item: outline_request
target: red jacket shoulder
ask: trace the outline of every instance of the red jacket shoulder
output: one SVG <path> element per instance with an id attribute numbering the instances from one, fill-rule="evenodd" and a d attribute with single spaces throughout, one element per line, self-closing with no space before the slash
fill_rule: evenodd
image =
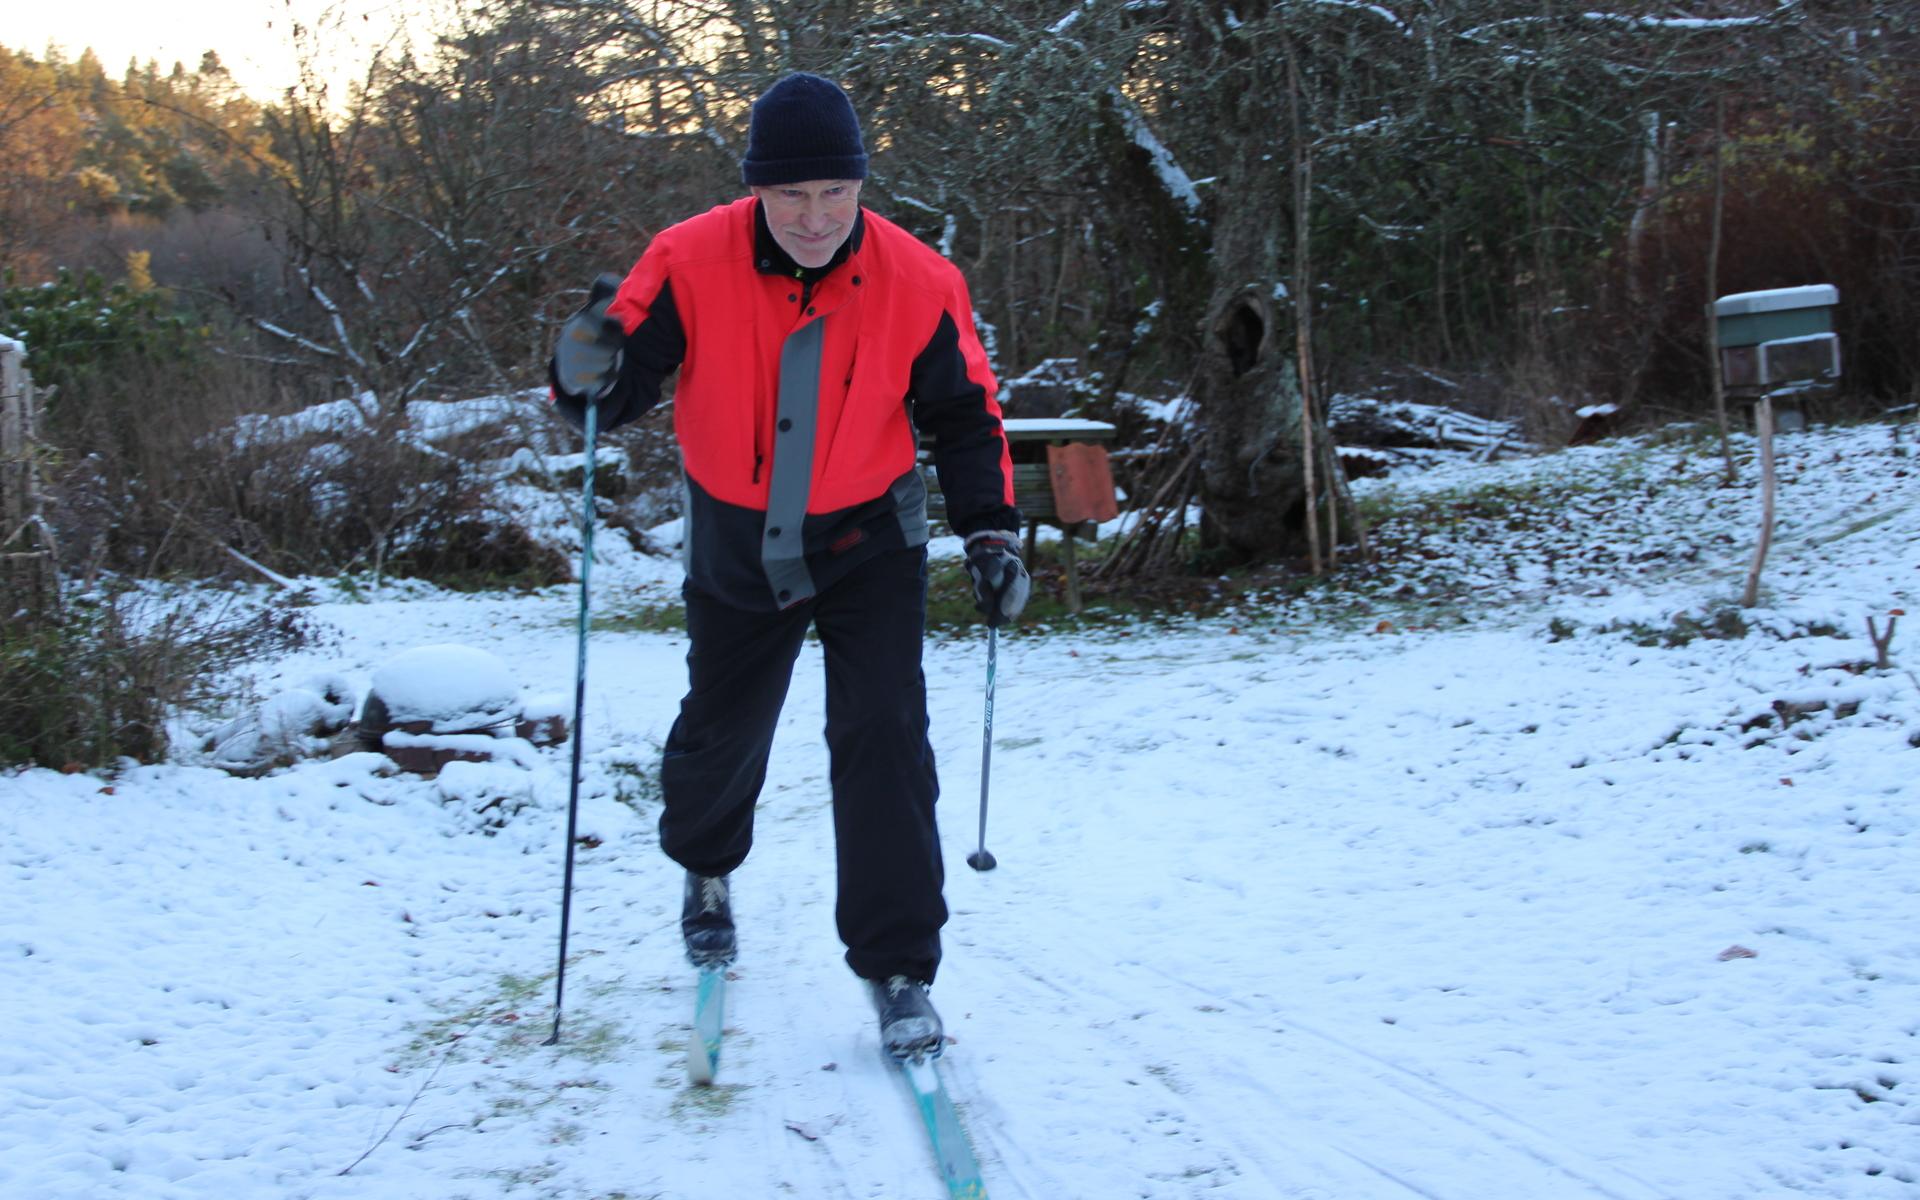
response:
<path id="1" fill-rule="evenodd" d="M 670 226 L 656 235 L 649 247 L 649 252 L 666 252 L 674 261 L 685 262 L 735 255 L 751 255 L 753 242 L 752 196 L 728 204 L 720 205 Z"/>
<path id="2" fill-rule="evenodd" d="M 876 253 L 900 280 L 935 293 L 945 301 L 964 293 L 964 280 L 958 268 L 932 248 L 900 226 L 868 209 L 865 213 L 867 242 L 863 248 L 863 257 Z"/>

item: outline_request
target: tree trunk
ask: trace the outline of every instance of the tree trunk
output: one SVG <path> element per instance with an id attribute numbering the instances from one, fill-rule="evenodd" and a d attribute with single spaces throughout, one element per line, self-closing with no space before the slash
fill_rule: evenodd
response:
<path id="1" fill-rule="evenodd" d="M 1712 162 L 1713 198 L 1707 262 L 1707 306 L 1706 337 L 1714 406 L 1723 461 L 1725 483 L 1732 484 L 1738 479 L 1730 441 L 1724 375 L 1719 348 L 1719 324 L 1717 302 L 1720 276 L 1719 263 L 1722 244 L 1725 200 L 1724 171 L 1725 95 L 1720 93 L 1715 99 L 1715 129 Z"/>
<path id="2" fill-rule="evenodd" d="M 1198 479 L 1206 545 L 1231 561 L 1263 561 L 1302 555 L 1312 548 L 1320 529 L 1310 516 L 1309 496 L 1321 496 L 1327 481 L 1315 479 L 1313 443 L 1331 444 L 1323 416 L 1309 406 L 1300 357 L 1311 334 L 1286 314 L 1302 312 L 1312 297 L 1301 293 L 1282 303 L 1281 281 L 1293 277 L 1296 294 L 1315 287 L 1300 252 L 1305 244 L 1305 147 L 1315 95 L 1304 70 L 1296 68 L 1275 80 L 1292 111 L 1282 111 L 1264 87 L 1240 89 L 1220 124 L 1222 131 L 1286 129 L 1297 171 L 1276 172 L 1269 140 L 1251 136 L 1234 138 L 1214 186 L 1216 195 L 1233 198 L 1214 213 L 1206 265 L 1208 290 L 1194 390 L 1200 459 Z"/>
<path id="3" fill-rule="evenodd" d="M 39 482 L 38 399 L 19 344 L 0 340 L 0 604 L 5 608 L 0 617 L 22 612 L 30 618 L 50 614 L 58 605 L 57 565 L 51 528 L 43 514 Z"/>
<path id="4" fill-rule="evenodd" d="M 1306 474 L 1304 411 L 1291 337 L 1276 325 L 1276 313 L 1265 292 L 1243 287 L 1217 300 L 1205 323 L 1206 334 L 1195 392 L 1202 404 L 1200 490 L 1210 541 L 1240 560 L 1270 558 L 1299 552 L 1305 544 Z"/>
<path id="5" fill-rule="evenodd" d="M 1300 118 L 1301 92 L 1294 45 L 1291 38 L 1286 40 L 1294 202 L 1294 262 L 1292 295 L 1297 351 L 1296 369 L 1302 415 L 1300 455 L 1310 569 L 1317 576 L 1323 573 L 1316 474 L 1314 424 L 1316 384 L 1312 355 L 1312 267 L 1310 234 L 1312 161 L 1304 145 Z M 1330 533 L 1329 550 L 1337 548 L 1337 533 Z M 1330 526 L 1337 531 L 1338 514 L 1330 514 Z"/>

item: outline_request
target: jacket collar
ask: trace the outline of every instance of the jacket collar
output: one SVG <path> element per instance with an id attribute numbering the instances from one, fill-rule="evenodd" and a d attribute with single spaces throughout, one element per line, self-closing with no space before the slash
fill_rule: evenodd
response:
<path id="1" fill-rule="evenodd" d="M 860 249 L 864 239 L 865 225 L 864 207 L 858 209 L 852 232 L 827 264 L 818 268 L 805 268 L 793 260 L 775 239 L 764 215 L 763 207 L 756 199 L 753 205 L 755 230 L 755 267 L 759 273 L 800 280 L 811 285 L 825 278 Z"/>

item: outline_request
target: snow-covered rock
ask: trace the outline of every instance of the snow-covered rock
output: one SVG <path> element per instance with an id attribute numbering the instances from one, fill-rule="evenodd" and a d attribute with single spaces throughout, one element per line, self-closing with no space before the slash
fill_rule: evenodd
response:
<path id="1" fill-rule="evenodd" d="M 523 699 L 517 680 L 499 656 L 474 647 L 450 643 L 417 647 L 402 653 L 377 670 L 358 726 L 358 745 L 383 752 L 405 771 L 433 776 L 455 763 L 511 762 L 528 769 L 538 760 L 533 747 L 559 745 L 568 737 L 565 698 L 552 694 Z"/>
<path id="2" fill-rule="evenodd" d="M 415 733 L 467 733 L 512 723 L 521 711 L 519 684 L 499 656 L 470 646 L 449 643 L 418 647 L 401 653 L 376 672 L 361 723 L 373 734 L 397 727 Z"/>

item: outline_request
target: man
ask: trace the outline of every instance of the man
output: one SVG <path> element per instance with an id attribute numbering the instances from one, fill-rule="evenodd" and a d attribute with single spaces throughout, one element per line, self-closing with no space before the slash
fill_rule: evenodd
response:
<path id="1" fill-rule="evenodd" d="M 868 160 L 851 102 L 834 82 L 804 73 L 778 80 L 754 103 L 742 175 L 751 195 L 663 230 L 616 289 L 603 283 L 564 329 L 551 369 L 555 407 L 578 425 L 592 403 L 601 429 L 635 419 L 657 404 L 663 379 L 679 369 L 673 419 L 684 470 L 689 689 L 664 749 L 661 848 L 686 870 L 682 925 L 689 957 L 701 966 L 732 962 L 737 952 L 728 878 L 750 850 L 754 807 L 794 661 L 810 625 L 824 648 L 838 879 L 837 922 L 850 967 L 870 984 L 887 1050 L 900 1058 L 939 1053 L 945 1038 L 926 991 L 939 967 L 944 873 L 935 820 L 936 781 L 921 665 L 926 583 L 926 491 L 915 466 L 917 430 L 930 434 L 950 526 L 963 537 L 978 607 L 994 625 L 1017 617 L 1027 599 L 1009 454 L 986 355 L 974 328 L 969 293 L 959 270 L 903 230 L 858 204 Z"/>

